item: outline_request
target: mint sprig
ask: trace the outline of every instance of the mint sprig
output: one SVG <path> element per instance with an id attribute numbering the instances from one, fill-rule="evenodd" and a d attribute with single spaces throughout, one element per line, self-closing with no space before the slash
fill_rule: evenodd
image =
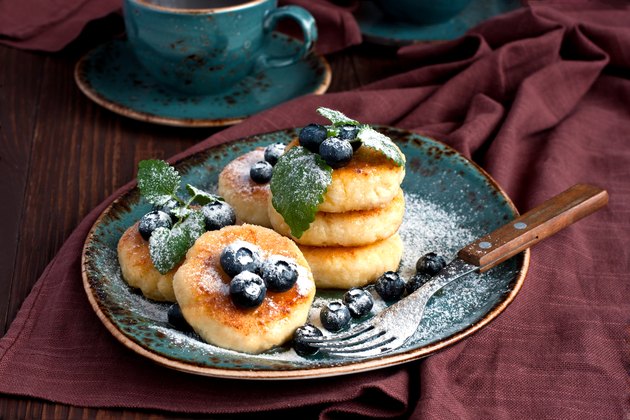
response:
<path id="1" fill-rule="evenodd" d="M 332 180 L 332 168 L 317 154 L 311 152 L 301 146 L 297 146 L 292 148 L 280 158 L 274 169 L 270 185 L 272 194 L 272 204 L 275 209 L 284 219 L 285 223 L 289 226 L 294 237 L 300 238 L 314 220 L 319 204 L 323 203 L 323 198 Z M 403 166 L 405 162 L 405 157 L 391 139 L 370 127 L 346 116 L 342 112 L 323 107 L 319 107 L 316 112 L 329 120 L 333 124 L 326 126 L 328 137 L 338 137 L 341 126 L 352 125 L 358 128 L 357 137 L 361 142 L 361 147 L 367 147 L 380 153 L 398 166 Z"/>
<path id="2" fill-rule="evenodd" d="M 170 211 L 179 219 L 172 229 L 158 228 L 152 232 L 149 242 L 149 252 L 154 266 L 160 273 L 165 274 L 178 264 L 199 236 L 205 232 L 205 223 L 203 214 L 195 205 L 203 206 L 218 201 L 224 201 L 221 197 L 208 193 L 189 184 L 185 187 L 189 196 L 186 201 L 178 196 L 181 180 L 179 173 L 167 163 L 161 160 L 144 160 L 139 163 L 138 176 L 138 186 L 143 197 L 150 203 L 156 206 L 163 206 L 173 200 L 179 205 Z"/>
<path id="3" fill-rule="evenodd" d="M 203 206 L 204 205 L 216 202 L 217 201 L 224 201 L 223 198 L 217 195 L 211 194 L 205 191 L 199 189 L 195 187 L 190 184 L 186 184 L 186 189 L 191 197 L 189 201 L 191 203 L 196 203 Z"/>
<path id="4" fill-rule="evenodd" d="M 297 146 L 292 148 L 279 159 L 275 166 L 270 184 L 272 195 L 272 206 L 280 213 L 291 230 L 291 234 L 296 238 L 300 238 L 314 220 L 318 205 L 323 201 L 323 197 L 332 180 L 332 168 L 317 154 L 312 153 L 302 146 Z"/>
<path id="5" fill-rule="evenodd" d="M 200 236 L 205 232 L 205 224 L 203 215 L 199 212 L 193 212 L 180 223 L 175 225 L 171 230 L 161 227 L 152 232 L 149 242 L 149 250 L 150 256 L 155 267 L 161 274 L 165 274 L 179 263 L 196 240 Z"/>
<path id="6" fill-rule="evenodd" d="M 316 111 L 322 116 L 327 119 L 331 121 L 334 126 L 347 125 L 360 125 L 359 122 L 348 117 L 344 114 L 339 111 L 334 110 L 324 107 L 319 107 Z"/>
<path id="7" fill-rule="evenodd" d="M 143 197 L 152 204 L 159 206 L 163 206 L 170 200 L 174 198 L 178 201 L 176 194 L 180 184 L 181 179 L 177 171 L 162 160 L 144 160 L 139 162 L 138 177 L 138 186 Z"/>
<path id="8" fill-rule="evenodd" d="M 395 145 L 390 138 L 378 132 L 368 125 L 359 123 L 359 122 L 348 117 L 344 114 L 338 111 L 323 107 L 317 109 L 318 113 L 331 121 L 332 125 L 327 127 L 328 138 L 339 134 L 339 127 L 345 125 L 354 125 L 359 127 L 357 138 L 361 141 L 363 145 L 381 153 L 398 166 L 404 165 L 405 161 L 405 157 Z"/>
<path id="9" fill-rule="evenodd" d="M 368 125 L 364 125 L 359 130 L 356 137 L 361 141 L 362 147 L 366 147 L 378 151 L 398 166 L 401 166 L 405 164 L 405 157 L 395 144 L 394 144 L 390 138 L 375 130 Z"/>

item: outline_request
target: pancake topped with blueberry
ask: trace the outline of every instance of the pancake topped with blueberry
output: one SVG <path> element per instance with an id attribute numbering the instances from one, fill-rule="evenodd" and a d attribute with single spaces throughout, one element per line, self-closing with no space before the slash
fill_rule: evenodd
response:
<path id="1" fill-rule="evenodd" d="M 275 165 L 270 183 L 271 197 L 268 204 L 269 221 L 276 231 L 294 240 L 304 251 L 314 273 L 318 286 L 344 288 L 348 286 L 360 286 L 373 282 L 383 271 L 397 270 L 402 254 L 402 243 L 397 233 L 404 216 L 404 195 L 400 186 L 405 174 L 405 157 L 392 140 L 367 125 L 351 119 L 340 112 L 320 107 L 317 112 L 331 121 L 331 125 L 309 124 L 300 130 L 298 138 L 287 145 L 285 152 Z M 385 258 L 371 258 L 384 250 L 388 250 Z M 364 270 L 352 270 L 358 264 L 365 266 Z M 335 262 L 332 268 L 326 265 Z M 353 271 L 357 275 L 347 275 Z"/>
<path id="2" fill-rule="evenodd" d="M 202 235 L 188 252 L 185 261 L 175 274 L 173 283 L 175 295 L 185 319 L 202 338 L 209 343 L 226 348 L 249 353 L 259 353 L 284 343 L 290 339 L 295 329 L 306 322 L 309 310 L 315 294 L 315 286 L 309 265 L 296 245 L 289 239 L 267 228 L 246 224 L 238 226 L 229 226 L 217 231 L 208 232 Z"/>

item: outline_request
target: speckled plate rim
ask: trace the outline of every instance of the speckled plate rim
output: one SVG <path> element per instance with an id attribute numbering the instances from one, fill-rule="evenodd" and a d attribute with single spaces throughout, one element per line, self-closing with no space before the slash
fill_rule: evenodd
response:
<path id="1" fill-rule="evenodd" d="M 144 347 L 124 334 L 101 309 L 99 303 L 89 282 L 86 266 L 87 250 L 95 231 L 101 222 L 108 214 L 132 189 L 124 193 L 113 201 L 99 216 L 91 228 L 84 243 L 81 260 L 83 286 L 91 306 L 100 320 L 115 338 L 132 351 L 158 364 L 183 372 L 204 376 L 235 379 L 258 380 L 283 380 L 321 378 L 351 374 L 390 367 L 423 358 L 456 343 L 480 330 L 501 314 L 515 298 L 521 289 L 528 271 L 530 262 L 530 249 L 523 251 L 522 265 L 516 276 L 513 287 L 503 300 L 496 304 L 483 318 L 464 329 L 452 335 L 425 346 L 403 352 L 367 360 L 359 360 L 350 364 L 326 367 L 303 368 L 292 370 L 258 370 L 205 367 L 183 362 L 154 353 Z M 484 169 L 449 146 L 433 138 L 423 136 L 437 143 L 466 161 L 484 177 L 506 202 L 516 215 L 520 214 L 507 194 L 491 176 Z M 209 149 L 205 149 L 194 154 L 182 158 L 172 164 L 177 165 Z M 393 127 L 380 126 L 404 133 L 413 134 L 405 130 Z M 277 133 L 276 131 L 255 135 L 262 136 Z M 233 142 L 238 142 L 255 136 L 249 136 Z M 226 143 L 209 148 L 223 146 Z"/>
<path id="2" fill-rule="evenodd" d="M 219 127 L 237 124 L 252 115 L 243 115 L 227 118 L 192 119 L 182 118 L 174 118 L 166 117 L 151 113 L 138 111 L 126 106 L 117 103 L 105 97 L 90 86 L 90 83 L 83 79 L 85 73 L 83 69 L 88 59 L 93 53 L 108 43 L 105 43 L 94 48 L 82 56 L 76 64 L 74 70 L 74 76 L 75 82 L 81 91 L 91 100 L 102 107 L 115 113 L 135 120 L 163 125 L 179 127 Z M 309 94 L 321 95 L 327 91 L 332 79 L 332 71 L 330 65 L 324 56 L 319 54 L 312 50 L 310 53 L 317 60 L 324 70 L 321 81 Z M 281 36 L 290 37 L 279 33 L 275 33 Z"/>

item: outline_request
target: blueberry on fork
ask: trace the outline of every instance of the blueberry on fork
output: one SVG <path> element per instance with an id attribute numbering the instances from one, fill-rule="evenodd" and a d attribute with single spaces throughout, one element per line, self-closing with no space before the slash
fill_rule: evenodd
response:
<path id="1" fill-rule="evenodd" d="M 343 302 L 348 308 L 352 317 L 357 318 L 363 317 L 369 313 L 373 306 L 373 299 L 371 294 L 366 290 L 359 288 L 352 288 L 343 295 Z"/>
<path id="2" fill-rule="evenodd" d="M 436 275 L 440 270 L 446 266 L 446 260 L 441 256 L 433 252 L 430 252 L 419 258 L 416 264 L 416 269 L 418 273 L 426 274 L 430 276 Z"/>
<path id="3" fill-rule="evenodd" d="M 320 312 L 320 320 L 325 329 L 334 332 L 341 330 L 349 324 L 351 319 L 351 315 L 349 310 L 340 300 L 336 300 L 328 303 Z"/>
<path id="4" fill-rule="evenodd" d="M 376 280 L 375 289 L 382 299 L 388 302 L 399 300 L 403 295 L 405 291 L 405 283 L 398 273 L 391 271 L 387 271 Z"/>
<path id="5" fill-rule="evenodd" d="M 321 330 L 313 325 L 308 323 L 297 328 L 293 336 L 293 347 L 297 354 L 301 356 L 310 356 L 315 354 L 318 352 L 318 348 L 311 345 L 303 340 L 306 338 L 320 337 L 324 335 Z"/>

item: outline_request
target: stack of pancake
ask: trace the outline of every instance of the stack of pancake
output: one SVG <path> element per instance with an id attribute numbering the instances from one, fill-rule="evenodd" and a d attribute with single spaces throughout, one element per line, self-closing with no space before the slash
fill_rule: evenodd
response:
<path id="1" fill-rule="evenodd" d="M 311 267 L 317 287 L 326 288 L 344 288 L 359 287 L 375 281 L 383 272 L 397 269 L 402 256 L 403 246 L 398 230 L 402 222 L 404 213 L 404 196 L 400 186 L 405 174 L 404 166 L 397 166 L 380 153 L 366 147 L 359 147 L 349 164 L 332 172 L 332 181 L 310 227 L 298 238 L 291 235 L 291 230 L 282 217 L 268 200 L 268 213 L 271 224 L 276 231 L 293 239 L 297 244 Z"/>

